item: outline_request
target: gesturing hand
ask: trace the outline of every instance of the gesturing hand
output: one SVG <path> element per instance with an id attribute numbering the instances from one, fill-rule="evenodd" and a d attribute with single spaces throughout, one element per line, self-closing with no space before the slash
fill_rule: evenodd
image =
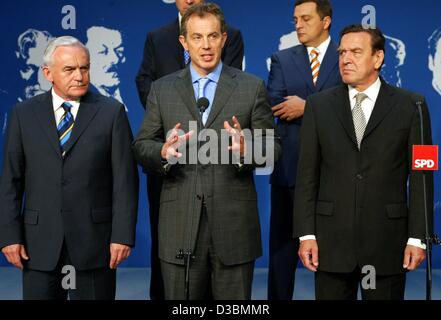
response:
<path id="1" fill-rule="evenodd" d="M 181 127 L 181 124 L 178 122 L 172 130 L 163 146 L 161 150 L 161 158 L 168 160 L 171 158 L 178 158 L 182 157 L 182 153 L 178 152 L 178 148 L 193 135 L 194 131 L 192 130 L 182 135 L 178 135 Z"/>

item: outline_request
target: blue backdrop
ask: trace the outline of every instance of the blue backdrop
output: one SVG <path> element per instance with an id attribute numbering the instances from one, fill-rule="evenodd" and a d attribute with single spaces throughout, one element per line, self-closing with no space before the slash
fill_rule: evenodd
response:
<path id="1" fill-rule="evenodd" d="M 74 0 L 67 3 L 56 0 L 22 0 L 2 2 L 0 14 L 0 28 L 2 35 L 0 90 L 1 144 L 9 109 L 19 101 L 48 89 L 48 83 L 41 79 L 38 68 L 42 55 L 42 50 L 51 36 L 72 35 L 87 43 L 92 53 L 92 64 L 98 67 L 91 70 L 93 84 L 99 91 L 106 87 L 111 87 L 110 91 L 101 92 L 113 96 L 125 103 L 133 132 L 137 132 L 143 117 L 143 111 L 137 95 L 134 79 L 140 65 L 146 33 L 176 19 L 177 13 L 173 0 Z M 441 26 L 439 15 L 441 3 L 430 0 L 407 2 L 396 0 L 383 1 L 333 0 L 334 14 L 331 33 L 333 39 L 338 41 L 338 32 L 349 23 L 360 23 L 365 16 L 362 12 L 362 7 L 368 4 L 376 8 L 376 23 L 388 37 L 388 45 L 386 54 L 385 77 L 393 83 L 425 95 L 428 101 L 431 115 L 434 143 L 439 144 L 441 140 L 441 49 L 441 41 L 438 45 L 440 50 L 434 57 L 434 67 L 430 68 L 428 40 L 433 32 Z M 220 0 L 216 2 L 224 9 L 228 23 L 242 31 L 245 44 L 246 70 L 266 80 L 268 75 L 267 60 L 273 52 L 296 43 L 292 20 L 293 0 L 264 1 L 248 0 Z M 143 267 L 150 265 L 150 235 L 144 175 L 140 172 L 141 184 L 136 248 L 124 266 Z M 269 220 L 269 190 L 268 177 L 256 177 L 258 192 L 264 256 L 257 261 L 257 267 L 267 267 Z M 441 205 L 439 191 L 441 179 L 437 172 L 436 177 L 435 200 L 436 230 L 440 232 L 439 213 Z M 435 247 L 434 254 L 434 267 L 441 267 L 441 251 Z M 432 83 L 432 69 L 438 76 L 438 93 Z M 0 265 L 8 265 L 2 255 Z M 72 25 L 76 29 L 65 29 Z"/>

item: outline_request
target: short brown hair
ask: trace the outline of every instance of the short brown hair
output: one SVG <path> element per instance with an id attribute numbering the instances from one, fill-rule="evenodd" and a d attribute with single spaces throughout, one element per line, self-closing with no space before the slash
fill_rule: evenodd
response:
<path id="1" fill-rule="evenodd" d="M 329 0 L 297 0 L 295 3 L 294 7 L 295 7 L 302 4 L 310 2 L 315 3 L 317 8 L 317 12 L 319 15 L 321 19 L 323 19 L 327 16 L 328 16 L 332 19 L 333 12 L 332 7 L 332 6 Z"/>
<path id="2" fill-rule="evenodd" d="M 227 28 L 224 14 L 220 7 L 216 4 L 212 3 L 198 3 L 200 4 L 193 5 L 188 8 L 186 12 L 183 16 L 181 22 L 181 35 L 186 36 L 187 32 L 187 22 L 191 16 L 196 15 L 202 18 L 209 14 L 214 15 L 220 21 L 221 27 L 221 31 L 222 33 L 226 32 Z"/>

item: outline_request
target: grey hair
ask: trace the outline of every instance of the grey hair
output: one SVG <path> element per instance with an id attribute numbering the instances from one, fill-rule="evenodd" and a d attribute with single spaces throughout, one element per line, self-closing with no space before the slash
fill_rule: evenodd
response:
<path id="1" fill-rule="evenodd" d="M 82 48 L 86 51 L 88 56 L 90 57 L 90 55 L 89 51 L 86 46 L 77 39 L 75 37 L 69 36 L 63 36 L 56 38 L 51 41 L 45 50 L 43 58 L 44 66 L 51 66 L 53 62 L 53 54 L 57 47 L 64 46 L 77 46 Z"/>

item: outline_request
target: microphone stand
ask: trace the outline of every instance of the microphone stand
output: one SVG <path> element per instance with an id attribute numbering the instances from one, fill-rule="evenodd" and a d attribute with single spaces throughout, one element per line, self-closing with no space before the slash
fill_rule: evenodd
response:
<path id="1" fill-rule="evenodd" d="M 423 171 L 423 188 L 424 206 L 425 228 L 425 233 L 426 253 L 427 257 L 426 280 L 426 300 L 432 300 L 432 248 L 433 244 L 440 245 L 441 243 L 440 239 L 435 235 L 429 235 L 429 222 L 427 206 L 428 206 L 427 201 L 426 178 L 426 173 L 427 172 Z M 418 108 L 420 119 L 420 139 L 421 145 L 424 145 L 424 127 L 422 110 L 421 106 L 423 101 L 419 100 L 415 102 Z"/>
<path id="2" fill-rule="evenodd" d="M 184 260 L 185 271 L 184 284 L 184 288 L 185 300 L 190 301 L 189 284 L 189 276 L 190 266 L 191 260 L 195 258 L 192 252 L 191 245 L 191 238 L 194 220 L 192 214 L 191 218 L 190 231 L 190 236 L 188 240 L 188 247 L 186 250 L 180 249 L 178 254 L 176 256 L 177 259 Z M 198 171 L 198 163 L 199 159 L 197 158 L 195 174 L 194 192 L 192 193 L 196 196 L 197 187 Z M 205 106 L 200 106 L 198 100 L 198 106 L 200 115 L 201 123 L 202 125 L 202 117 L 207 107 Z M 196 206 L 196 201 L 193 197 L 193 205 L 192 209 L 195 210 Z M 199 140 L 196 135 L 197 143 L 197 150 L 199 150 Z"/>

